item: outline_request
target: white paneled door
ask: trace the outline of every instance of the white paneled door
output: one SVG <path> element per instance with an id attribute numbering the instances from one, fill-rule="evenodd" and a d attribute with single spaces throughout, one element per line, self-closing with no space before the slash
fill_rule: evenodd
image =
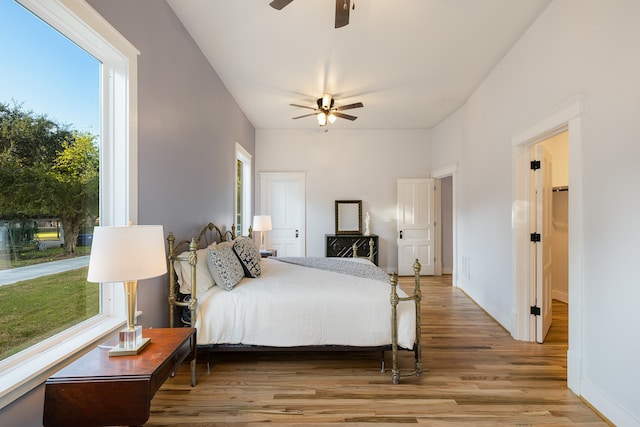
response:
<path id="1" fill-rule="evenodd" d="M 413 264 L 417 258 L 422 266 L 421 275 L 434 275 L 434 254 L 435 208 L 434 203 L 435 179 L 421 178 L 419 179 L 399 179 L 397 183 L 397 233 L 398 255 L 398 275 L 414 275 Z"/>
<path id="2" fill-rule="evenodd" d="M 276 249 L 278 256 L 306 256 L 305 229 L 305 195 L 306 177 L 304 173 L 291 172 L 273 173 L 272 172 L 260 173 L 260 210 L 257 214 L 271 215 L 273 229 L 265 233 L 265 244 L 268 249 Z"/>
<path id="3" fill-rule="evenodd" d="M 552 320 L 552 285 L 551 281 L 552 241 L 552 203 L 553 199 L 552 188 L 552 156 L 541 144 L 536 147 L 536 156 L 540 163 L 540 168 L 536 172 L 536 227 L 540 236 L 540 242 L 536 242 L 536 304 L 540 313 L 537 317 L 536 332 L 536 341 L 542 344 L 551 326 Z"/>

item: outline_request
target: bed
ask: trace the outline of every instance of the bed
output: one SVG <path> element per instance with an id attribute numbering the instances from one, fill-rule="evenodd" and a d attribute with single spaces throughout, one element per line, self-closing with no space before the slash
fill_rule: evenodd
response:
<path id="1" fill-rule="evenodd" d="M 366 258 L 359 258 L 354 250 L 354 258 L 273 257 L 261 258 L 252 237 L 236 236 L 235 228 L 225 232 L 210 222 L 196 237 L 178 242 L 171 232 L 168 237 L 170 327 L 176 326 L 176 310 L 184 312 L 190 325 L 196 328 L 198 349 L 210 352 L 220 351 L 311 350 L 315 351 L 338 350 L 380 351 L 382 356 L 382 372 L 384 372 L 384 351 L 392 351 L 392 383 L 397 384 L 402 376 L 421 375 L 420 324 L 420 263 L 414 262 L 415 292 L 410 296 L 397 286 L 397 274 L 388 275 Z M 398 350 L 413 350 L 415 366 L 408 372 L 398 370 Z"/>

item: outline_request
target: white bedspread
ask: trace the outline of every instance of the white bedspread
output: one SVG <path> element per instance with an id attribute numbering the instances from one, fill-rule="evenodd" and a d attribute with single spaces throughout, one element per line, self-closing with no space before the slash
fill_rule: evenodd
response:
<path id="1" fill-rule="evenodd" d="M 244 278 L 231 292 L 215 286 L 199 296 L 196 326 L 198 344 L 242 344 L 283 347 L 322 345 L 375 346 L 391 344 L 391 325 L 390 284 L 368 279 L 281 262 L 269 258 L 261 259 L 262 275 L 258 278 Z M 411 349 L 415 339 L 415 311 L 413 302 L 401 302 L 398 306 L 398 346 Z M 401 297 L 406 296 L 398 286 L 398 292 Z"/>

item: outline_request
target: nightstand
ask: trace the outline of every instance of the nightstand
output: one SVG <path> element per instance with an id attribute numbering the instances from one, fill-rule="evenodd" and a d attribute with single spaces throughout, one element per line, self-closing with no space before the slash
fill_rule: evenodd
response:
<path id="1" fill-rule="evenodd" d="M 143 329 L 143 336 L 152 338 L 149 344 L 139 355 L 112 357 L 108 356 L 108 349 L 101 345 L 82 356 L 49 378 L 46 383 L 43 422 L 44 426 L 105 425 L 143 425 L 150 416 L 150 402 L 157 390 L 183 361 L 194 361 L 196 353 L 196 330 L 191 328 L 174 328 L 170 329 Z M 195 385 L 195 375 L 192 369 L 192 386 Z"/>
<path id="2" fill-rule="evenodd" d="M 272 256 L 276 257 L 277 255 L 277 250 L 275 249 L 268 249 L 264 250 L 260 250 L 260 253 L 262 258 L 266 258 Z"/>

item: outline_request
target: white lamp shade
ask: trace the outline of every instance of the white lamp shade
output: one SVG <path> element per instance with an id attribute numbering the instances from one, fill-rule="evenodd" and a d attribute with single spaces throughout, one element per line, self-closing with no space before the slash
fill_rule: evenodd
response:
<path id="1" fill-rule="evenodd" d="M 269 215 L 257 215 L 259 216 L 254 216 L 253 225 L 253 227 L 252 227 L 254 231 L 267 231 L 272 230 L 272 225 L 271 216 Z"/>
<path id="2" fill-rule="evenodd" d="M 87 281 L 92 282 L 115 282 L 139 280 L 159 276 L 167 272 L 167 268 L 164 242 L 163 227 L 159 225 L 140 225 L 136 226 L 105 226 L 95 227 L 93 236 Z"/>

